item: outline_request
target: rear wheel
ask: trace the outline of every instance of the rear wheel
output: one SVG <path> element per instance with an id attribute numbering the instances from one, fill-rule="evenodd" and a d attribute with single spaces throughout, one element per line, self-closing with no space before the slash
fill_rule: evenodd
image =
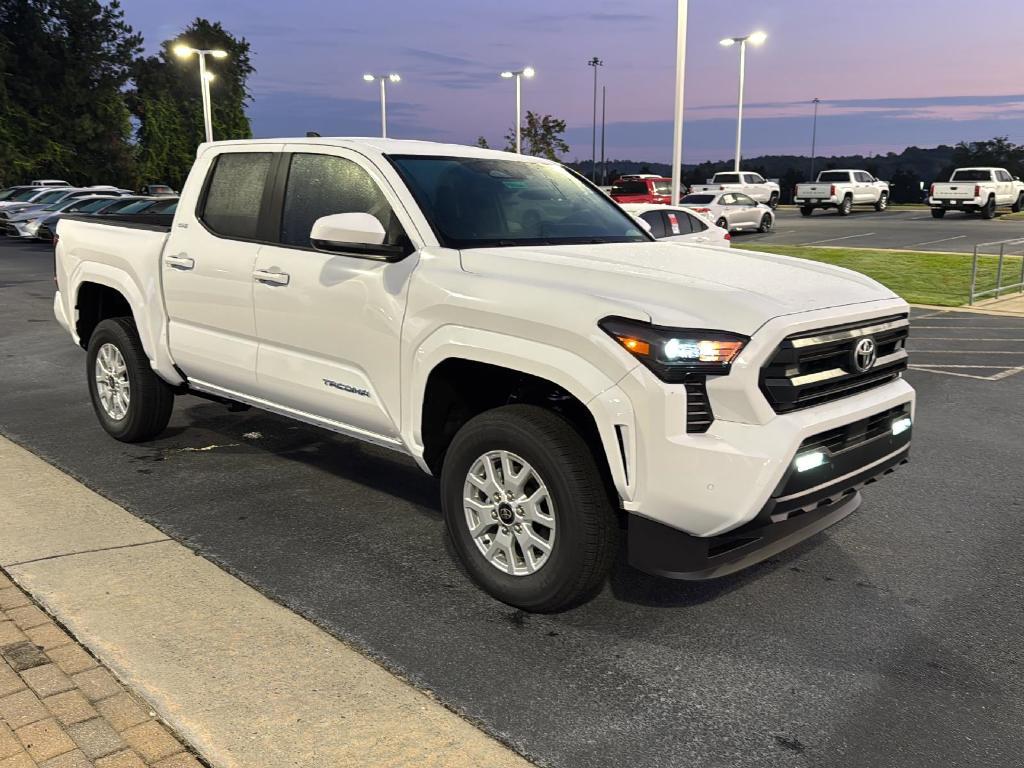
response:
<path id="1" fill-rule="evenodd" d="M 837 211 L 840 216 L 846 216 L 851 214 L 853 204 L 852 197 L 848 195 L 842 201 L 837 208 Z"/>
<path id="2" fill-rule="evenodd" d="M 768 203 L 769 207 L 774 210 L 778 207 L 779 203 L 779 194 L 773 192 L 770 196 Z"/>
<path id="3" fill-rule="evenodd" d="M 99 323 L 89 339 L 87 359 L 87 369 L 90 394 L 95 412 L 103 428 L 114 438 L 124 442 L 141 442 L 156 436 L 166 428 L 173 408 L 174 396 L 172 388 L 155 374 L 144 351 L 134 323 L 130 318 L 112 318 Z"/>
<path id="4" fill-rule="evenodd" d="M 933 218 L 940 219 L 944 217 L 947 211 L 943 208 L 931 208 L 931 214 Z"/>
<path id="5" fill-rule="evenodd" d="M 889 200 L 888 193 L 882 192 L 879 197 L 878 201 L 874 205 L 876 211 L 880 212 L 886 210 L 888 206 Z"/>
<path id="6" fill-rule="evenodd" d="M 758 228 L 758 232 L 767 233 L 771 231 L 773 222 L 771 214 L 765 213 L 762 217 Z"/>
<path id="7" fill-rule="evenodd" d="M 1012 212 L 1016 213 L 1024 211 L 1024 192 L 1022 192 L 1016 201 L 1011 208 Z"/>
<path id="8" fill-rule="evenodd" d="M 541 612 L 561 611 L 585 601 L 599 589 L 614 561 L 618 531 L 616 515 L 596 459 L 579 432 L 561 415 L 538 406 L 512 405 L 488 411 L 470 420 L 459 430 L 446 453 L 441 478 L 442 503 L 446 525 L 459 558 L 477 585 L 499 600 L 525 610 Z"/>
<path id="9" fill-rule="evenodd" d="M 805 206 L 800 208 L 800 214 L 805 217 L 809 217 L 813 214 L 814 208 L 812 207 Z"/>
<path id="10" fill-rule="evenodd" d="M 715 225 L 720 228 L 727 230 L 725 231 L 730 231 L 728 220 L 724 217 L 719 218 Z"/>
<path id="11" fill-rule="evenodd" d="M 979 210 L 983 219 L 991 219 L 995 216 L 996 210 L 996 202 L 994 197 L 990 197 L 984 207 Z"/>

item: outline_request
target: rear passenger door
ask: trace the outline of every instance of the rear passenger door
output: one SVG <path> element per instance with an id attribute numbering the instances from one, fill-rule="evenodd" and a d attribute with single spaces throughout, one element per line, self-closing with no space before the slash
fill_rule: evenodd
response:
<path id="1" fill-rule="evenodd" d="M 164 299 L 169 321 L 169 344 L 174 360 L 191 381 L 204 389 L 249 395 L 255 387 L 257 341 L 254 318 L 252 273 L 262 238 L 274 159 L 284 145 L 251 145 L 238 152 L 229 147 L 219 154 L 198 159 L 182 194 L 182 200 L 199 200 L 194 209 L 180 208 L 163 252 L 161 268 Z"/>
<path id="2" fill-rule="evenodd" d="M 252 275 L 258 343 L 257 378 L 261 397 L 294 413 L 312 418 L 332 428 L 384 444 L 396 444 L 400 428 L 400 337 L 410 277 L 419 259 L 406 232 L 412 230 L 395 194 L 380 172 L 360 154 L 339 148 L 293 144 L 280 158 L 275 243 L 262 246 Z M 386 231 L 385 244 L 406 246 L 409 256 L 391 264 L 352 253 L 320 252 L 309 242 L 313 223 L 324 215 L 355 212 L 370 213 L 380 221 Z"/>

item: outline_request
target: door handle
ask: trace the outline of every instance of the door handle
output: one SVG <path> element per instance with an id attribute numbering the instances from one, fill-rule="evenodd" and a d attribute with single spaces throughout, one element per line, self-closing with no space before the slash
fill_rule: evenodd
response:
<path id="1" fill-rule="evenodd" d="M 169 255 L 165 256 L 165 264 L 170 267 L 182 270 L 192 270 L 195 264 L 194 259 L 184 254 L 179 254 L 175 255 Z"/>
<path id="2" fill-rule="evenodd" d="M 256 270 L 252 273 L 255 280 L 264 284 L 285 286 L 289 284 L 290 276 L 286 273 L 276 271 Z"/>

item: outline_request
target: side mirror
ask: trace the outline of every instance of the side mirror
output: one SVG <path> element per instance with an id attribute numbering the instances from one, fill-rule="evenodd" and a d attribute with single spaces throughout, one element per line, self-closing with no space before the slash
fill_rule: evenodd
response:
<path id="1" fill-rule="evenodd" d="M 380 221 L 369 213 L 353 212 L 333 214 L 319 218 L 314 222 L 310 236 L 311 245 L 317 250 L 330 253 L 390 262 L 398 261 L 408 255 L 408 248 L 398 245 L 385 245 L 386 231 Z"/>
<path id="2" fill-rule="evenodd" d="M 646 220 L 638 216 L 634 216 L 635 221 L 648 233 L 652 232 L 652 225 Z"/>

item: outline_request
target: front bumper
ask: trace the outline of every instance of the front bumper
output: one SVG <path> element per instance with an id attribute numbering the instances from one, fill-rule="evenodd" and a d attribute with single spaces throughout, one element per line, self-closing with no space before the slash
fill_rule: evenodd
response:
<path id="1" fill-rule="evenodd" d="M 5 228 L 5 233 L 7 237 L 19 239 L 33 239 L 36 237 L 37 227 L 30 227 L 27 222 L 8 222 Z"/>
<path id="2" fill-rule="evenodd" d="M 628 550 L 630 563 L 641 570 L 664 577 L 688 580 L 703 580 L 728 575 L 768 558 L 810 537 L 848 516 L 861 505 L 860 489 L 908 462 L 911 429 L 893 435 L 888 425 L 911 412 L 908 404 L 881 413 L 863 421 L 876 425 L 881 418 L 886 431 L 878 432 L 849 448 L 830 453 L 828 463 L 799 473 L 792 463 L 773 493 L 752 521 L 726 533 L 708 537 L 697 537 L 637 514 L 629 515 Z M 814 437 L 801 444 L 819 445 Z M 862 429 L 860 422 L 851 427 Z"/>

